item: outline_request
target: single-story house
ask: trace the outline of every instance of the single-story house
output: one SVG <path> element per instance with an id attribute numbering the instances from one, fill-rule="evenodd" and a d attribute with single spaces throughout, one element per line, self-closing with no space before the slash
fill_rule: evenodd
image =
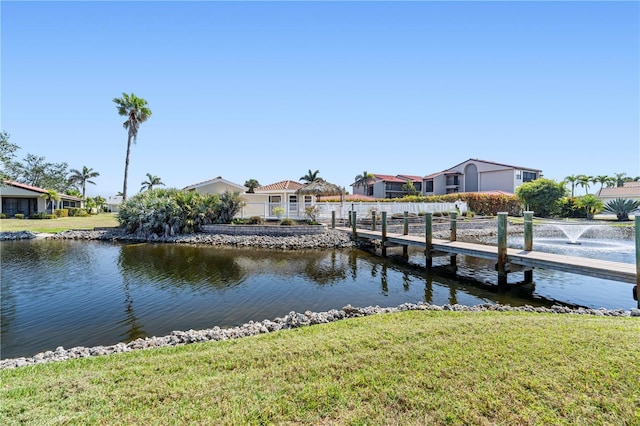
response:
<path id="1" fill-rule="evenodd" d="M 245 198 L 246 204 L 243 213 L 243 217 L 258 216 L 273 218 L 280 216 L 284 217 L 299 218 L 305 217 L 305 208 L 314 204 L 314 195 L 304 195 L 298 194 L 298 190 L 305 186 L 302 183 L 290 180 L 284 180 L 274 183 L 261 186 L 255 189 L 253 193 L 247 193 L 242 196 Z M 276 208 L 285 209 L 280 215 Z"/>
<path id="2" fill-rule="evenodd" d="M 500 191 L 513 194 L 518 186 L 524 183 L 532 181 L 542 176 L 542 171 L 538 169 L 504 164 L 476 159 L 469 159 L 453 167 L 440 172 L 428 175 L 423 178 L 422 195 L 441 195 L 462 192 L 477 192 Z"/>
<path id="3" fill-rule="evenodd" d="M 596 194 L 596 197 L 603 201 L 606 204 L 611 201 L 619 198 L 622 199 L 626 199 L 640 201 L 640 182 L 636 181 L 631 181 L 629 182 L 625 182 L 622 187 L 601 188 Z"/>
<path id="4" fill-rule="evenodd" d="M 220 176 L 209 180 L 196 183 L 182 189 L 186 191 L 194 191 L 205 194 L 222 194 L 226 191 L 243 193 L 247 191 L 247 187 L 224 179 Z"/>
<path id="5" fill-rule="evenodd" d="M 414 187 L 419 195 L 422 191 L 422 184 L 423 180 L 422 176 L 400 174 L 398 175 L 388 175 L 375 173 L 373 180 L 365 186 L 352 184 L 353 194 L 369 196 L 375 198 L 399 198 L 410 194 L 403 188 L 409 180 L 413 183 Z"/>
<path id="6" fill-rule="evenodd" d="M 23 214 L 27 217 L 33 214 L 46 212 L 51 213 L 55 209 L 74 207 L 80 208 L 84 207 L 84 199 L 63 194 L 58 194 L 60 198 L 59 201 L 47 199 L 45 195 L 49 192 L 45 189 L 9 180 L 5 180 L 0 187 L 0 213 L 4 213 L 11 217 L 17 214 Z"/>

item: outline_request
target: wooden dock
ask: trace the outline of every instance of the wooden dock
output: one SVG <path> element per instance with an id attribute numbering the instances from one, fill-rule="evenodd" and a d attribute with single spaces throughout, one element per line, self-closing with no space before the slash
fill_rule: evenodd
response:
<path id="1" fill-rule="evenodd" d="M 507 248 L 507 272 L 521 271 L 530 268 L 540 268 L 591 276 L 610 280 L 636 284 L 636 268 L 634 264 L 594 259 L 526 250 Z M 432 239 L 432 257 L 462 255 L 498 261 L 498 246 L 493 246 L 466 242 Z M 426 250 L 426 242 L 424 237 L 387 233 L 385 243 L 387 247 L 410 246 Z M 382 240 L 382 231 L 357 229 L 357 239 L 376 240 Z M 353 228 L 335 228 L 351 234 Z"/>
<path id="2" fill-rule="evenodd" d="M 640 309 L 640 300 L 638 296 L 640 285 L 640 216 L 635 217 L 636 264 L 610 261 L 535 251 L 533 249 L 533 212 L 524 212 L 524 249 L 507 248 L 507 213 L 498 213 L 498 246 L 456 241 L 456 212 L 450 212 L 450 240 L 433 239 L 432 220 L 432 213 L 425 213 L 425 235 L 421 237 L 408 235 L 409 224 L 407 212 L 404 216 L 404 229 L 402 234 L 391 234 L 387 232 L 386 212 L 382 212 L 381 231 L 376 231 L 376 216 L 372 214 L 372 230 L 357 228 L 357 219 L 354 212 L 350 218 L 350 227 L 335 227 L 335 216 L 332 216 L 332 227 L 350 233 L 355 240 L 380 240 L 383 256 L 386 256 L 387 247 L 403 247 L 403 256 L 408 256 L 408 246 L 418 247 L 424 251 L 427 270 L 431 269 L 433 257 L 450 256 L 450 266 L 455 272 L 457 255 L 462 255 L 492 260 L 496 262 L 495 267 L 498 277 L 497 282 L 498 286 L 507 286 L 507 274 L 514 272 L 524 272 L 524 283 L 533 283 L 533 270 L 537 268 L 554 270 L 626 283 L 635 284 L 632 294 Z"/>

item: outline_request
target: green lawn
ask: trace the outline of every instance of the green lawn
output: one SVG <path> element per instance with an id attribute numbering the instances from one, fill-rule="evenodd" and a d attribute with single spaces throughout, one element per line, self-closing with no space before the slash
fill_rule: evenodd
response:
<path id="1" fill-rule="evenodd" d="M 39 220 L 33 219 L 0 219 L 0 231 L 26 231 L 50 233 L 55 233 L 72 229 L 92 229 L 96 227 L 113 227 L 118 226 L 117 218 L 117 214 L 113 213 L 102 213 L 97 215 L 93 215 L 86 217 L 71 217 Z"/>
<path id="2" fill-rule="evenodd" d="M 4 424 L 301 424 L 568 425 L 640 425 L 640 321 L 636 318 L 492 312 L 413 311 L 346 320 L 324 325 L 279 332 L 238 340 L 187 345 L 0 371 L 1 389 L 0 422 Z"/>

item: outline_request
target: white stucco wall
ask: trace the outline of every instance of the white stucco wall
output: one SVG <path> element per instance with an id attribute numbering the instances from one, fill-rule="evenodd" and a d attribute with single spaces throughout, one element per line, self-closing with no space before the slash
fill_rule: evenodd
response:
<path id="1" fill-rule="evenodd" d="M 515 174 L 513 168 L 480 173 L 479 187 L 479 191 L 493 191 L 498 190 L 513 193 L 515 188 L 514 179 Z"/>

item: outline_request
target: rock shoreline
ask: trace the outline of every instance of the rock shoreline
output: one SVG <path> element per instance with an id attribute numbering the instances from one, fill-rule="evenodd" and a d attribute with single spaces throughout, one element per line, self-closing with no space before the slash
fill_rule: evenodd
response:
<path id="1" fill-rule="evenodd" d="M 547 314 L 564 314 L 625 317 L 640 317 L 640 309 L 633 309 L 629 311 L 600 309 L 572 308 L 554 305 L 550 308 L 529 306 L 513 307 L 506 305 L 481 304 L 476 306 L 452 305 L 439 306 L 421 302 L 402 304 L 396 307 L 355 307 L 348 305 L 339 310 L 332 310 L 318 313 L 309 311 L 303 313 L 291 312 L 286 316 L 258 322 L 251 321 L 240 326 L 227 328 L 214 327 L 210 329 L 179 331 L 173 331 L 167 336 L 140 338 L 128 343 L 118 343 L 110 346 L 78 347 L 67 349 L 61 346 L 56 349 L 39 353 L 34 356 L 0 360 L 0 369 L 9 369 L 53 362 L 58 362 L 73 359 L 93 357 L 153 348 L 176 346 L 202 342 L 236 339 L 283 330 L 328 323 L 345 319 L 368 316 L 378 314 L 415 310 L 471 312 L 475 313 L 488 311 L 513 312 L 523 312 Z"/>
<path id="2" fill-rule="evenodd" d="M 198 233 L 165 237 L 154 234 L 146 236 L 125 233 L 123 229 L 114 228 L 98 230 L 67 230 L 45 237 L 51 239 L 91 240 L 121 242 L 141 242 L 187 244 L 245 247 L 286 250 L 311 249 L 349 248 L 354 245 L 349 234 L 333 229 L 326 229 L 324 233 L 312 235 L 278 236 L 258 235 L 233 235 Z M 25 232 L 0 232 L 0 240 L 33 239 L 38 235 L 25 230 Z"/>

